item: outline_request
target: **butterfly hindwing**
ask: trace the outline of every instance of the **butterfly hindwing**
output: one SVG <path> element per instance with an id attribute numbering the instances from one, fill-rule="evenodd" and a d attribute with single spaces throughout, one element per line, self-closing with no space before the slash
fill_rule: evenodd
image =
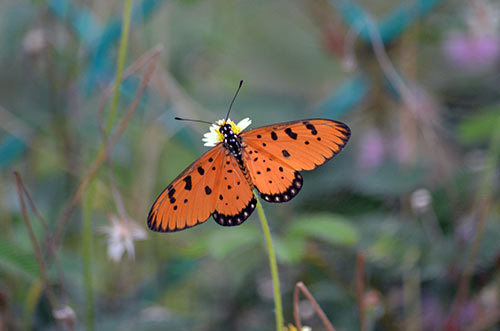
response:
<path id="1" fill-rule="evenodd" d="M 224 157 L 222 174 L 218 177 L 217 198 L 215 210 L 212 215 L 216 222 L 223 226 L 233 226 L 242 224 L 250 215 L 254 211 L 256 204 L 256 200 L 253 194 L 252 189 L 245 176 L 244 172 L 239 166 L 237 160 L 229 154 Z"/>
<path id="2" fill-rule="evenodd" d="M 244 145 L 243 156 L 253 182 L 263 198 L 270 202 L 284 202 L 293 198 L 301 189 L 303 181 L 298 171 L 303 170 L 312 170 L 333 157 L 343 148 L 350 136 L 350 129 L 344 124 L 336 121 L 323 119 L 311 119 L 271 125 L 243 132 L 240 136 Z"/>
<path id="3" fill-rule="evenodd" d="M 255 186 L 258 190 L 263 199 L 269 202 L 284 202 L 288 201 L 298 194 L 302 186 L 302 177 L 300 173 L 291 168 L 284 162 L 276 158 L 265 150 L 255 146 L 247 145 L 243 154 L 243 157 L 252 181 Z"/>
<path id="4" fill-rule="evenodd" d="M 209 218 L 211 213 L 215 210 L 216 202 L 216 187 L 218 184 L 217 179 L 223 171 L 223 163 L 226 156 L 225 150 L 221 145 L 217 145 L 208 151 L 192 164 L 183 172 L 162 192 L 154 203 L 149 213 L 148 220 L 148 225 L 151 230 L 161 232 L 172 232 L 182 230 L 204 222 Z"/>

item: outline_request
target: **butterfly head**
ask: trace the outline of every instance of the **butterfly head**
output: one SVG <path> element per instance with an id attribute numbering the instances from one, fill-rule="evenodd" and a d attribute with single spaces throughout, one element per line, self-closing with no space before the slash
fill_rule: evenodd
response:
<path id="1" fill-rule="evenodd" d="M 214 146 L 219 143 L 224 141 L 225 137 L 235 134 L 237 135 L 251 124 L 251 120 L 249 118 L 245 118 L 236 124 L 235 122 L 228 118 L 227 120 L 220 120 L 210 126 L 210 131 L 204 135 L 203 141 L 205 146 Z"/>

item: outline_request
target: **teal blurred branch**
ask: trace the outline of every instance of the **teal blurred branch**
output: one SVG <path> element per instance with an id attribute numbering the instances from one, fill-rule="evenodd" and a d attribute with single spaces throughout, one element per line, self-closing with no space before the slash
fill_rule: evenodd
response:
<path id="1" fill-rule="evenodd" d="M 370 45 L 375 48 L 374 40 L 374 36 L 380 39 L 382 47 L 387 44 L 393 42 L 403 34 L 405 30 L 411 26 L 418 19 L 434 8 L 441 0 L 416 0 L 410 3 L 405 2 L 388 14 L 386 18 L 378 22 L 374 22 L 371 14 L 367 13 L 364 9 L 353 1 L 347 0 L 330 0 L 329 2 L 333 8 L 337 10 L 340 15 L 351 29 L 356 30 L 356 33 L 363 42 Z M 369 76 L 367 73 L 359 73 L 345 83 L 328 97 L 319 108 L 318 111 L 325 116 L 334 118 L 338 117 L 362 103 L 369 94 L 372 84 L 379 84 L 379 81 L 374 81 L 374 77 Z M 403 90 L 398 86 L 394 86 L 394 74 L 384 77 L 384 81 L 380 82 L 387 90 L 390 97 L 397 99 L 404 97 L 400 94 Z M 398 78 L 402 75 L 397 73 Z M 387 70 L 383 73 L 387 75 Z"/>
<path id="2" fill-rule="evenodd" d="M 113 74 L 113 62 L 111 52 L 114 46 L 122 34 L 123 22 L 122 18 L 112 20 L 103 28 L 93 13 L 84 6 L 75 4 L 73 0 L 51 0 L 48 5 L 49 9 L 58 17 L 72 27 L 74 32 L 82 42 L 88 56 L 88 66 L 84 76 L 81 81 L 83 89 L 88 93 L 94 92 L 104 82 L 109 82 Z M 130 24 L 135 24 L 146 20 L 154 14 L 158 8 L 166 0 L 142 0 L 132 8 Z M 137 87 L 137 84 L 130 85 L 126 84 L 124 88 L 126 95 L 132 98 Z"/>
<path id="3" fill-rule="evenodd" d="M 345 82 L 329 97 L 318 107 L 318 112 L 326 117 L 337 118 L 360 104 L 370 92 L 370 82 L 367 76 L 362 74 L 359 74 Z"/>
<path id="4" fill-rule="evenodd" d="M 441 0 L 415 0 L 410 3 L 403 2 L 382 20 L 376 24 L 382 39 L 384 43 L 389 43 L 400 37 L 404 32 L 408 28 L 418 19 L 432 10 Z M 371 39 L 369 30 L 367 26 L 368 21 L 371 15 L 367 13 L 364 9 L 353 1 L 349 0 L 329 0 L 330 4 L 338 11 L 341 16 L 351 28 L 358 28 L 360 37 L 363 41 L 369 44 L 371 43 Z"/>
<path id="5" fill-rule="evenodd" d="M 27 147 L 25 143 L 20 139 L 15 136 L 11 135 L 5 137 L 0 140 L 0 168 L 3 169 L 7 168 L 10 164 L 20 157 L 23 154 Z"/>

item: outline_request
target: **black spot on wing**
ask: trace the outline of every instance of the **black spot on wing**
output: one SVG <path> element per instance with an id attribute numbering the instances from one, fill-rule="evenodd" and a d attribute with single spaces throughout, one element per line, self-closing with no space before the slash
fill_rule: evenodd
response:
<path id="1" fill-rule="evenodd" d="M 233 215 L 226 215 L 221 213 L 216 210 L 212 215 L 214 219 L 219 225 L 224 226 L 236 226 L 241 224 L 251 215 L 255 208 L 257 203 L 256 199 L 252 195 L 252 198 L 246 206 L 240 211 Z"/>
<path id="2" fill-rule="evenodd" d="M 192 183 L 191 176 L 187 176 L 183 179 L 185 183 L 185 190 L 191 190 L 192 188 Z"/>
<path id="3" fill-rule="evenodd" d="M 290 153 L 285 149 L 283 149 L 282 152 L 283 156 L 287 158 L 290 157 Z"/>
<path id="4" fill-rule="evenodd" d="M 174 194 L 176 190 L 173 188 L 169 190 L 168 193 L 168 197 L 171 198 Z"/>
<path id="5" fill-rule="evenodd" d="M 269 202 L 277 203 L 286 202 L 290 200 L 297 195 L 302 187 L 303 183 L 303 179 L 299 172 L 295 172 L 295 176 L 291 184 L 285 191 L 273 194 L 267 194 L 259 192 L 261 197 L 265 200 Z"/>
<path id="6" fill-rule="evenodd" d="M 310 130 L 312 135 L 316 135 L 318 133 L 314 125 L 308 122 L 304 122 L 304 123 L 306 127 L 306 128 Z"/>
<path id="7" fill-rule="evenodd" d="M 210 195 L 212 192 L 211 188 L 209 186 L 205 186 L 205 191 L 206 195 Z"/>
<path id="8" fill-rule="evenodd" d="M 291 138 L 295 140 L 296 140 L 298 136 L 297 133 L 293 132 L 291 128 L 288 128 L 283 131 Z"/>
<path id="9" fill-rule="evenodd" d="M 204 175 L 205 171 L 204 170 L 200 165 L 197 169 L 197 170 L 200 175 Z"/>
<path id="10" fill-rule="evenodd" d="M 277 140 L 278 138 L 276 132 L 272 131 L 271 134 L 272 141 L 273 140 Z"/>

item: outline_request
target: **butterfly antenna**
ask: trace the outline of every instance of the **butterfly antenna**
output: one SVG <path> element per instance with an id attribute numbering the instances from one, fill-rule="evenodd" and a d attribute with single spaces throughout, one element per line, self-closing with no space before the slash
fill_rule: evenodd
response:
<path id="1" fill-rule="evenodd" d="M 200 123 L 213 124 L 210 122 L 201 120 L 191 119 L 187 119 L 178 117 L 174 117 L 175 120 L 184 121 L 198 122 Z"/>
<path id="2" fill-rule="evenodd" d="M 243 82 L 243 80 L 240 80 L 239 86 L 230 104 L 226 117 L 224 122 L 226 122 L 228 120 L 229 114 L 231 110 L 233 104 L 242 86 Z"/>

